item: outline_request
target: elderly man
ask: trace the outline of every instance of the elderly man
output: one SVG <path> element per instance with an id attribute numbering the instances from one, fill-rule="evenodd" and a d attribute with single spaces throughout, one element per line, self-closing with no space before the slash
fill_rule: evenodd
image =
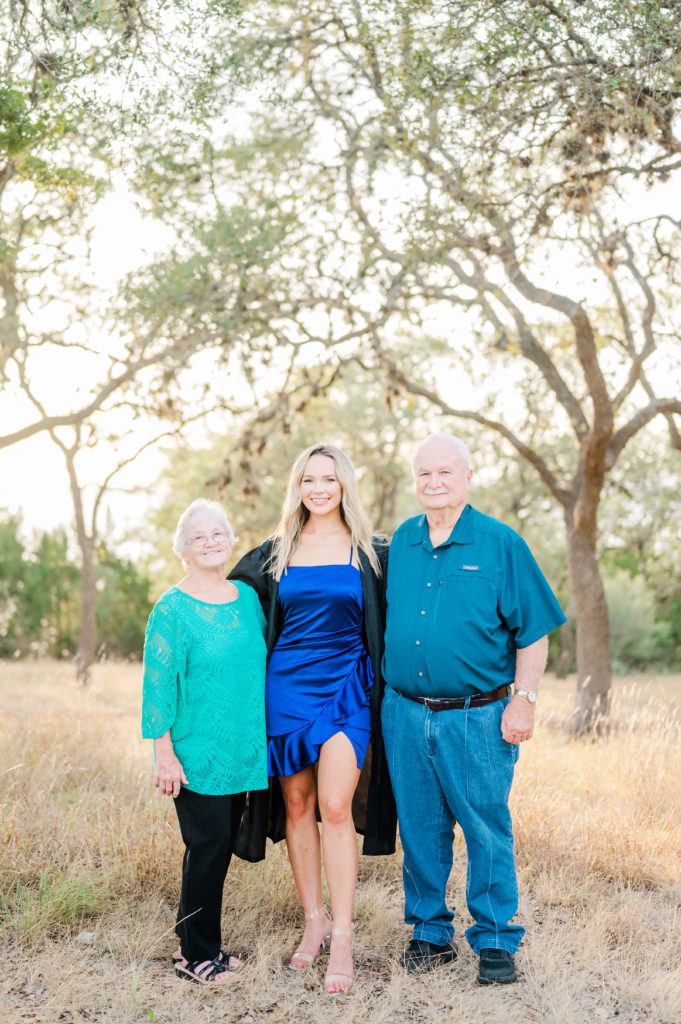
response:
<path id="1" fill-rule="evenodd" d="M 473 923 L 465 936 L 479 959 L 478 981 L 483 984 L 515 982 L 514 954 L 525 931 L 520 925 L 511 923 L 518 901 L 511 821 L 508 802 L 519 743 L 532 737 L 537 689 L 547 660 L 547 634 L 566 620 L 526 543 L 510 528 L 466 504 L 472 477 L 468 450 L 461 440 L 444 434 L 430 436 L 416 451 L 413 463 L 417 497 L 426 514 L 406 520 L 394 533 L 389 553 L 387 598 L 388 606 L 384 668 L 386 687 L 382 713 L 384 739 L 396 801 L 404 859 L 405 920 L 414 926 L 412 940 L 400 960 L 408 972 L 427 970 L 456 958 L 451 912 L 446 905 L 446 887 L 452 864 L 453 828 L 458 821 L 466 842 L 468 858 L 466 897 Z"/>

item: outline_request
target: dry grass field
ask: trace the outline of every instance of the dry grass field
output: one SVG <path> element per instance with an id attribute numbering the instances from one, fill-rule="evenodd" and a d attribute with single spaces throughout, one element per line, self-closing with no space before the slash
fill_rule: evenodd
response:
<path id="1" fill-rule="evenodd" d="M 173 809 L 150 789 L 150 747 L 139 739 L 139 665 L 99 665 L 90 691 L 79 690 L 68 664 L 3 662 L 0 668 L 0 951 L 0 1021 L 57 1024 L 147 1022 L 170 1024 L 273 1024 L 447 1022 L 670 1024 L 681 1023 L 681 677 L 619 680 L 615 689 L 612 730 L 607 738 L 591 743 L 570 740 L 564 727 L 573 701 L 574 682 L 544 681 L 537 736 L 522 748 L 513 794 L 522 918 L 528 933 L 518 955 L 519 985 L 481 989 L 475 984 L 476 960 L 463 940 L 457 963 L 425 977 L 406 977 L 394 961 L 410 936 L 402 918 L 400 857 L 362 859 L 356 906 L 356 982 L 353 995 L 333 1001 L 321 991 L 326 957 L 311 971 L 293 973 L 284 966 L 302 928 L 285 849 L 273 848 L 262 865 L 235 862 L 228 879 L 224 916 L 228 946 L 248 953 L 247 965 L 227 992 L 176 980 L 170 965 L 181 846 Z M 468 922 L 464 903 L 465 849 L 458 836 L 450 885 L 458 935 Z"/>

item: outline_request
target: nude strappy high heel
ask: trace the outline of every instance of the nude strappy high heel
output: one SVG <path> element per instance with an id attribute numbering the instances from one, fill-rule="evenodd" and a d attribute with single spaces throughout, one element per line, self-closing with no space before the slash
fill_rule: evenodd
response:
<path id="1" fill-rule="evenodd" d="M 354 981 L 354 973 L 349 974 L 332 972 L 329 967 L 325 979 L 325 991 L 330 995 L 339 995 L 349 992 Z M 352 928 L 348 930 L 339 928 L 334 926 L 331 933 L 332 937 L 337 936 L 351 939 L 351 952 L 352 950 L 352 939 L 353 935 Z"/>
<path id="2" fill-rule="evenodd" d="M 332 922 L 329 914 L 322 906 L 304 915 L 307 923 L 319 919 L 325 918 L 328 923 L 328 927 L 326 931 L 320 939 L 313 954 L 300 948 L 294 952 L 289 961 L 289 968 L 293 970 L 301 970 L 310 967 L 317 959 L 320 949 L 324 948 L 327 941 L 331 933 L 331 928 Z M 294 963 L 294 960 L 303 961 L 300 963 Z"/>

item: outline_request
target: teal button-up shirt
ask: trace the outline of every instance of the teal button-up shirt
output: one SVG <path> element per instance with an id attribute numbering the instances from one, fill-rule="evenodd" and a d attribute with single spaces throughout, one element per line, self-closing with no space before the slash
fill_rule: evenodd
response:
<path id="1" fill-rule="evenodd" d="M 463 697 L 489 691 L 515 679 L 516 648 L 525 648 L 567 620 L 525 541 L 508 526 L 466 505 L 448 540 L 434 549 L 431 543 L 425 514 L 409 519 L 396 530 L 389 549 L 387 597 L 388 608 L 383 669 L 386 683 L 402 693 L 433 698 Z"/>

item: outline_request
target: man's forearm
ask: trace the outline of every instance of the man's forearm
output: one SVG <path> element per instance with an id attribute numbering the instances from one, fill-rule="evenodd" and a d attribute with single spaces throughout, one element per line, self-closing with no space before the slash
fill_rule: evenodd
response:
<path id="1" fill-rule="evenodd" d="M 516 654 L 516 671 L 514 685 L 516 689 L 536 693 L 546 664 L 548 651 L 548 638 L 545 636 L 526 647 L 517 649 Z M 534 731 L 535 704 L 530 702 L 525 696 L 518 695 L 512 697 L 502 715 L 501 728 L 503 738 L 508 742 L 515 744 L 530 739 Z"/>
<path id="2" fill-rule="evenodd" d="M 543 674 L 545 669 L 548 655 L 548 637 L 545 636 L 526 647 L 516 649 L 516 669 L 514 685 L 517 689 L 537 692 Z"/>

